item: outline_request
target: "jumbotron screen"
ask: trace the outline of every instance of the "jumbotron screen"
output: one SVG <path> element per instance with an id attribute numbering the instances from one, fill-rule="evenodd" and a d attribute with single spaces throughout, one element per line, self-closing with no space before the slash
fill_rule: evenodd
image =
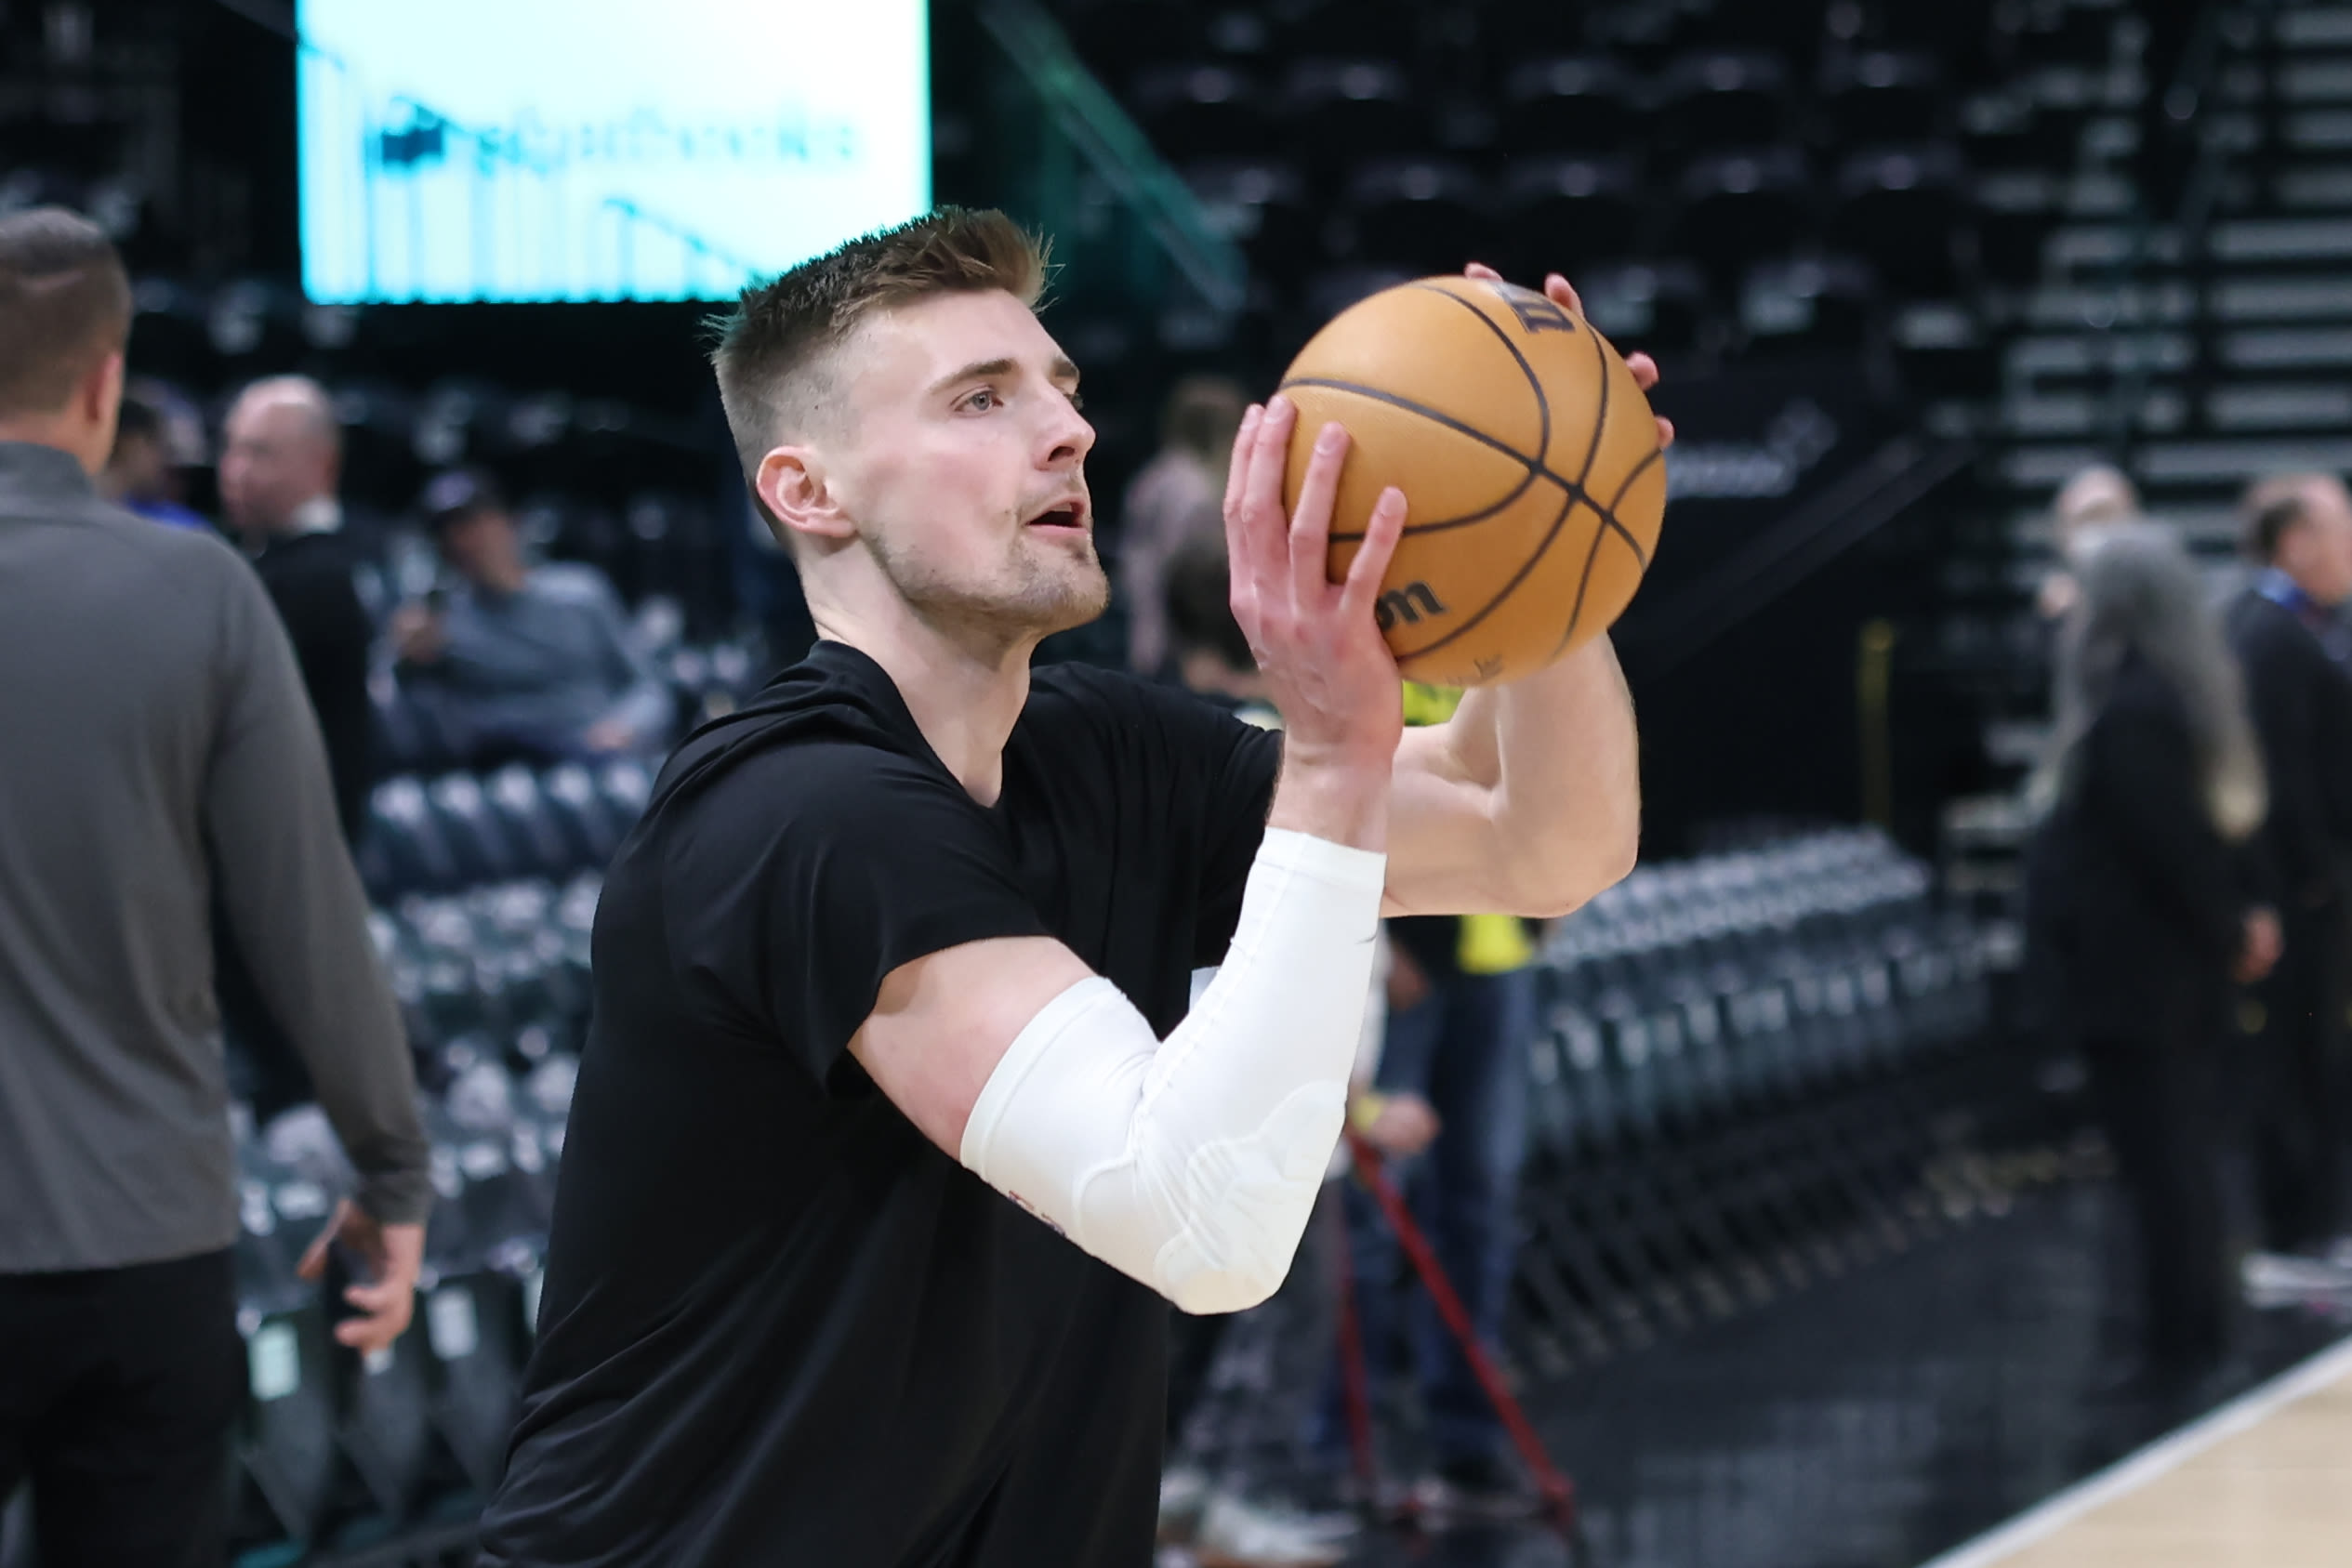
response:
<path id="1" fill-rule="evenodd" d="M 906 219 L 929 208 L 931 167 L 925 0 L 299 0 L 297 101 L 304 290 L 317 303 L 719 299 L 865 231 Z"/>

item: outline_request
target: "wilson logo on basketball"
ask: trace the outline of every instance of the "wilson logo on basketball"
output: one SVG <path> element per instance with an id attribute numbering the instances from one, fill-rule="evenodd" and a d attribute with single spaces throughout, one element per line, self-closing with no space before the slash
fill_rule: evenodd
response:
<path id="1" fill-rule="evenodd" d="M 1447 608 L 1425 583 L 1416 582 L 1382 594 L 1376 604 L 1376 620 L 1382 632 L 1390 630 L 1400 621 L 1407 625 L 1416 625 L 1426 615 L 1434 617 L 1447 613 Z"/>

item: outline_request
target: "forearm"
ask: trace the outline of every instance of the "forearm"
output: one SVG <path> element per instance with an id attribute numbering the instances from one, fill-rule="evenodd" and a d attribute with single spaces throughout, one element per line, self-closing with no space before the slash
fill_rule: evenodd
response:
<path id="1" fill-rule="evenodd" d="M 957 1151 L 966 1167 L 1045 1218 L 1082 1248 L 1195 1312 L 1240 1311 L 1267 1298 L 1287 1272 L 1340 1132 L 1371 976 L 1383 865 L 1379 857 L 1309 837 L 1270 833 L 1255 864 L 1229 955 L 1197 1005 L 1164 1043 L 1108 981 L 1090 977 L 1050 1000 L 1010 1044 L 975 1100 Z"/>
<path id="2" fill-rule="evenodd" d="M 319 1099 L 361 1178 L 360 1202 L 377 1219 L 391 1222 L 422 1220 L 433 1201 L 407 1043 L 396 1005 L 368 934 L 365 898 L 340 836 L 317 740 L 289 724 L 244 736 L 214 767 L 205 823 L 224 913 L 271 1015 L 293 1042 L 310 1073 Z"/>
<path id="3" fill-rule="evenodd" d="M 1638 847 L 1640 804 L 1638 746 L 1631 695 L 1610 644 L 1604 637 L 1536 675 L 1505 686 L 1471 692 L 1442 732 L 1445 764 L 1474 797 L 1474 843 L 1459 846 L 1495 912 L 1551 916 L 1578 906 L 1630 871 Z"/>

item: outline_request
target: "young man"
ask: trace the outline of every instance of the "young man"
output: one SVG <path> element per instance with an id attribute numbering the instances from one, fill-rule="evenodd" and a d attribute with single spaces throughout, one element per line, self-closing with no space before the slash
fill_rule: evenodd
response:
<path id="1" fill-rule="evenodd" d="M 1402 496 L 1383 497 L 1348 583 L 1328 582 L 1325 548 L 1345 432 L 1324 432 L 1293 519 L 1280 505 L 1292 407 L 1252 408 L 1235 446 L 1225 503 L 1240 619 L 1287 729 L 1279 739 L 1174 692 L 1092 669 L 1028 667 L 1038 639 L 1100 613 L 1108 589 L 1093 544 L 1075 370 L 1034 316 L 1042 257 L 1002 215 L 945 211 L 853 243 L 746 295 L 713 358 L 751 488 L 797 560 L 823 641 L 757 702 L 686 742 L 609 874 L 596 929 L 596 1014 L 574 1108 L 535 1352 L 505 1481 L 482 1524 L 489 1563 L 786 1563 L 1044 1568 L 1146 1561 L 1156 1511 L 1167 1299 L 1196 1312 L 1252 1306 L 1280 1284 L 1339 1134 L 1381 909 L 1565 912 L 1625 873 L 1633 857 L 1637 807 L 1631 705 L 1605 643 L 1504 692 L 1475 692 L 1451 724 L 1402 738 L 1395 669 L 1370 614 L 1379 573 L 1405 520 Z M 1220 974 L 1187 1013 L 1190 972 L 1214 963 Z"/>
<path id="2" fill-rule="evenodd" d="M 0 1499 L 30 1479 L 41 1561 L 218 1567 L 226 1558 L 231 1439 L 247 1388 L 231 1248 L 239 1234 L 236 1169 L 212 980 L 214 920 L 224 922 L 252 956 L 251 983 L 298 1049 L 362 1183 L 330 1228 L 376 1277 L 350 1287 L 337 1339 L 356 1351 L 385 1350 L 408 1324 L 433 1189 L 401 1017 L 368 934 L 364 892 L 337 833 L 326 758 L 284 632 L 254 574 L 210 532 L 161 528 L 101 500 L 93 481 L 112 447 L 132 300 L 129 282 L 104 231 L 77 214 L 41 207 L 0 217 L 0 666 L 13 674 L 0 688 Z M 301 1266 L 316 1278 L 328 1258 L 323 1235 Z"/>

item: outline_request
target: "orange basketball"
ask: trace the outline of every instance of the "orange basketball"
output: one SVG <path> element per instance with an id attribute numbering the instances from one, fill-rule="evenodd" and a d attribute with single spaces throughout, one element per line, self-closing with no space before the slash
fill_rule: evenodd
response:
<path id="1" fill-rule="evenodd" d="M 1379 622 L 1405 676 L 1419 681 L 1464 688 L 1530 675 L 1609 626 L 1629 603 L 1654 552 L 1666 499 L 1666 469 L 1650 405 L 1615 349 L 1585 322 L 1531 289 L 1455 276 L 1399 284 L 1359 302 L 1332 320 L 1300 351 L 1280 386 L 1300 410 L 1288 455 L 1285 500 L 1294 507 L 1314 441 L 1326 422 L 1339 421 L 1352 435 L 1333 517 L 1329 574 L 1343 577 L 1381 490 L 1395 484 L 1409 503 L 1404 534 L 1383 583 Z"/>

